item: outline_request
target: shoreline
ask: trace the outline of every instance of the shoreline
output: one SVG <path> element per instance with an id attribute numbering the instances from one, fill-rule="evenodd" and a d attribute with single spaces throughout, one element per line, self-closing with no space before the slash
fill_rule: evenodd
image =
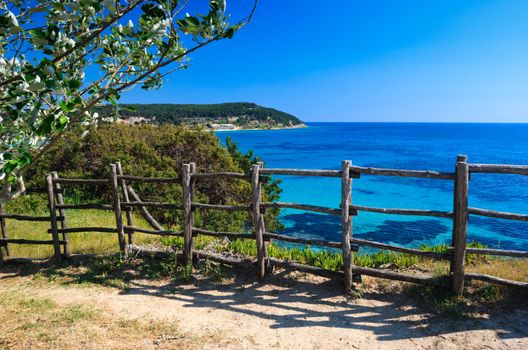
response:
<path id="1" fill-rule="evenodd" d="M 271 128 L 247 128 L 237 127 L 233 129 L 207 129 L 208 131 L 217 132 L 241 131 L 258 131 L 277 130 L 298 129 L 302 128 L 306 128 L 309 126 L 304 123 L 292 126 L 273 127 Z"/>

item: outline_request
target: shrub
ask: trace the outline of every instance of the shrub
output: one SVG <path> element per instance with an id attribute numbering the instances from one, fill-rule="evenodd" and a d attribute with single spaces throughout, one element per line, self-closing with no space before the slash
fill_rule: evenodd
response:
<path id="1" fill-rule="evenodd" d="M 192 162 L 196 163 L 198 172 L 207 172 L 230 171 L 237 172 L 248 171 L 247 164 L 257 160 L 251 152 L 244 154 L 240 153 L 234 144 L 230 144 L 229 150 L 223 147 L 216 136 L 210 132 L 169 125 L 161 127 L 149 125 L 103 125 L 83 138 L 72 132 L 67 133 L 39 159 L 28 173 L 26 180 L 28 187 L 43 187 L 45 175 L 51 171 L 57 171 L 60 177 L 79 178 L 105 178 L 109 176 L 110 164 L 120 161 L 126 174 L 150 177 L 169 177 L 180 178 L 182 164 Z M 196 201 L 217 204 L 251 204 L 251 187 L 248 181 L 228 179 L 216 179 L 212 181 L 196 181 Z M 249 227 L 249 213 L 228 213 L 204 210 L 196 212 L 195 218 L 196 226 L 214 230 L 243 231 Z M 132 184 L 143 201 L 156 201 L 181 204 L 182 190 L 179 180 L 172 184 Z M 110 202 L 111 194 L 107 186 L 66 186 L 65 191 L 66 202 Z M 182 211 L 157 210 L 151 209 L 152 214 L 162 223 L 168 226 L 178 226 L 182 221 Z M 272 182 L 273 186 L 268 185 L 264 186 L 264 192 L 269 194 L 268 199 L 275 199 L 280 190 L 276 182 Z M 269 226 L 279 225 L 276 217 L 279 211 L 269 211 L 266 217 Z"/>

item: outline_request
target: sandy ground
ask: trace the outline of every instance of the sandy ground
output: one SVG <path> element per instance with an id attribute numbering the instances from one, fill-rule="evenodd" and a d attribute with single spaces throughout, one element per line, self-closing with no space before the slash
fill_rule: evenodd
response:
<path id="1" fill-rule="evenodd" d="M 403 294 L 374 291 L 363 293 L 362 298 L 352 299 L 342 295 L 340 283 L 322 278 L 283 272 L 278 272 L 263 284 L 254 282 L 253 276 L 246 274 L 218 284 L 204 278 L 184 284 L 135 280 L 127 290 L 98 287 L 61 286 L 50 284 L 32 291 L 60 303 L 83 303 L 132 319 L 143 318 L 160 321 L 177 322 L 184 333 L 208 339 L 200 348 L 213 349 L 489 349 L 528 349 L 528 312 L 524 310 L 511 310 L 491 315 L 479 315 L 469 319 L 455 320 L 430 314 L 421 309 L 410 297 Z M 13 288 L 9 280 L 17 277 L 4 272 L 0 277 L 0 290 Z M 179 348 L 177 338 L 163 348 Z M 143 344 L 138 347 L 156 348 L 159 344 Z M 131 344 L 135 349 L 139 344 Z"/>

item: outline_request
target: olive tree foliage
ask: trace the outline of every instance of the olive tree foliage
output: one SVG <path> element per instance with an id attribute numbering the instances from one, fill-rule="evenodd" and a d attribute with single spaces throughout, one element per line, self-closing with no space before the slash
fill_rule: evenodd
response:
<path id="1" fill-rule="evenodd" d="M 0 2 L 0 180 L 1 184 L 0 204 L 15 198 L 25 190 L 22 176 L 25 170 L 59 138 L 64 130 L 74 128 L 83 134 L 98 123 L 100 117 L 92 111 L 94 106 L 104 103 L 113 104 L 117 113 L 120 94 L 138 85 L 147 90 L 160 88 L 166 75 L 189 66 L 189 54 L 215 41 L 232 38 L 236 31 L 249 22 L 257 4 L 253 1 L 251 10 L 246 18 L 233 24 L 229 23 L 225 0 L 205 0 L 203 13 L 188 13 L 192 1 L 164 0 L 11 0 Z"/>

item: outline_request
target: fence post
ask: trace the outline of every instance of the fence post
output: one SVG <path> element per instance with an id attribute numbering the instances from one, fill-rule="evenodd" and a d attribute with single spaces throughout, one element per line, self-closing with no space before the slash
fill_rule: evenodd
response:
<path id="1" fill-rule="evenodd" d="M 192 203 L 195 202 L 195 186 L 196 178 L 192 175 L 197 172 L 196 171 L 196 165 L 194 162 L 190 162 L 192 163 L 189 163 L 190 167 L 190 172 L 191 176 L 190 183 L 191 206 L 191 218 L 190 223 L 191 231 L 192 245 L 191 247 L 194 251 L 194 237 L 192 231 L 192 230 L 194 226 L 194 211 L 192 208 Z"/>
<path id="2" fill-rule="evenodd" d="M 124 234 L 124 230 L 122 218 L 121 206 L 119 194 L 119 186 L 117 176 L 117 169 L 116 164 L 111 164 L 110 179 L 110 184 L 112 192 L 114 211 L 116 222 L 116 226 L 118 237 L 119 244 L 121 252 L 126 255 L 127 253 L 126 243 Z"/>
<path id="3" fill-rule="evenodd" d="M 192 175 L 191 164 L 183 164 L 182 167 L 183 212 L 184 218 L 184 259 L 187 264 L 192 264 L 193 246 L 192 225 L 193 221 L 192 200 Z"/>
<path id="4" fill-rule="evenodd" d="M 0 227 L 1 235 L 2 239 L 7 239 L 5 232 L 5 221 L 3 217 L 0 217 Z M 0 243 L 0 264 L 4 262 L 4 254 L 3 249 L 4 245 L 1 245 Z M 2 204 L 0 204 L 0 214 L 2 214 L 4 213 Z M 5 244 L 6 250 L 6 256 L 8 247 L 7 243 Z"/>
<path id="5" fill-rule="evenodd" d="M 50 221 L 53 241 L 54 251 L 54 255 L 55 259 L 59 262 L 61 261 L 61 250 L 58 232 L 56 212 L 54 193 L 54 188 L 53 184 L 52 175 L 50 174 L 46 176 L 46 180 L 48 192 L 48 204 L 50 215 Z"/>
<path id="6" fill-rule="evenodd" d="M 257 252 L 257 277 L 261 280 L 265 277 L 266 253 L 263 238 L 263 229 L 264 231 L 263 222 L 261 215 L 260 207 L 261 199 L 260 172 L 260 165 L 254 164 L 252 170 L 252 178 L 251 180 L 253 196 L 252 201 L 252 211 L 254 231 L 255 235 Z"/>
<path id="7" fill-rule="evenodd" d="M 350 172 L 350 168 L 352 163 L 348 160 L 344 160 L 342 163 L 342 168 L 341 172 L 342 178 L 341 208 L 342 226 L 342 247 L 344 278 L 344 285 L 346 292 L 352 288 L 352 277 L 353 279 L 352 266 L 351 238 L 352 234 L 352 217 L 350 214 L 350 208 L 352 196 L 352 181 Z"/>
<path id="8" fill-rule="evenodd" d="M 453 239 L 452 243 L 454 250 L 453 258 L 451 266 L 452 292 L 458 295 L 462 295 L 464 286 L 464 268 L 466 252 L 467 236 L 468 210 L 468 193 L 469 173 L 467 161 L 467 156 L 463 155 L 459 155 L 457 159 L 454 190 L 454 210 L 453 233 Z"/>
<path id="9" fill-rule="evenodd" d="M 66 257 L 70 256 L 69 238 L 68 233 L 62 231 L 62 235 L 64 242 L 63 252 Z M 56 194 L 57 204 L 62 205 L 64 204 L 63 194 L 61 192 L 61 187 L 59 183 L 54 183 L 54 189 L 56 190 Z M 61 227 L 63 230 L 67 228 L 66 213 L 65 209 L 60 208 L 59 211 Z M 57 172 L 51 172 L 52 178 L 57 180 L 58 176 Z"/>
<path id="10" fill-rule="evenodd" d="M 126 203 L 130 202 L 129 194 L 128 191 L 126 181 L 122 179 L 120 182 L 122 189 L 124 202 Z M 132 207 L 126 207 L 125 210 L 127 222 L 127 226 L 133 226 L 132 213 Z M 130 244 L 134 244 L 134 232 L 129 230 L 128 235 L 128 243 Z M 116 167 L 117 175 L 123 175 L 123 172 L 122 167 L 120 162 L 116 162 Z"/>
<path id="11" fill-rule="evenodd" d="M 271 267 L 269 258 L 268 247 L 270 243 L 270 239 L 264 239 L 263 237 L 264 251 L 264 256 L 266 268 L 269 269 L 266 271 L 271 271 Z M 264 216 L 265 212 L 265 208 L 262 214 L 260 215 L 261 227 L 263 234 L 266 232 Z M 262 161 L 256 163 L 260 168 L 258 169 L 263 169 L 265 163 Z M 262 191 L 262 184 L 259 179 L 259 191 Z"/>
<path id="12" fill-rule="evenodd" d="M 5 218 L 0 217 L 0 228 L 1 234 L 3 239 L 7 239 L 7 227 Z M 8 258 L 10 255 L 10 249 L 8 243 L 6 243 L 4 247 L 5 249 L 5 254 Z M 0 214 L 4 214 L 5 213 L 4 209 L 3 204 L 0 204 Z M 3 257 L 2 247 L 0 247 L 0 261 L 3 260 L 4 256 Z"/>

